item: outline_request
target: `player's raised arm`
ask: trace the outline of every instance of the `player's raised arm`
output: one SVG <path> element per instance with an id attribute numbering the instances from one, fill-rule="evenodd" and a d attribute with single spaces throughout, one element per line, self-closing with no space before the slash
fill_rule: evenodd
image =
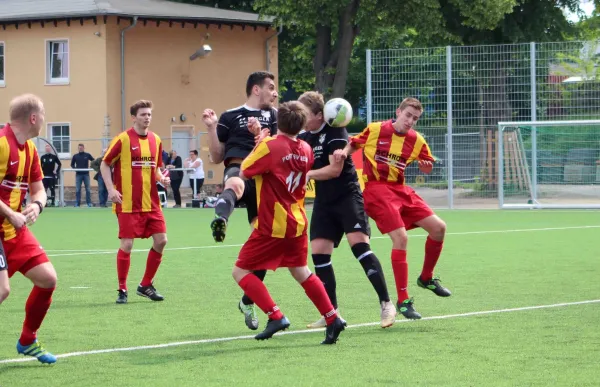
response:
<path id="1" fill-rule="evenodd" d="M 339 177 L 342 172 L 344 164 L 344 159 L 335 156 L 335 152 L 344 150 L 348 143 L 348 137 L 345 128 L 333 128 L 329 129 L 332 131 L 332 136 L 329 140 L 327 146 L 329 154 L 328 156 L 329 164 L 322 168 L 309 171 L 307 178 L 315 180 L 330 180 Z"/>
<path id="2" fill-rule="evenodd" d="M 223 162 L 225 150 L 225 143 L 229 135 L 229 127 L 222 116 L 220 121 L 213 109 L 205 109 L 202 117 L 207 129 L 209 141 L 209 149 L 210 159 L 215 165 Z"/>
<path id="3" fill-rule="evenodd" d="M 241 166 L 240 177 L 244 179 L 250 179 L 258 175 L 268 172 L 271 161 L 271 154 L 267 143 L 273 139 L 269 137 L 259 143 L 250 154 L 244 160 Z"/>

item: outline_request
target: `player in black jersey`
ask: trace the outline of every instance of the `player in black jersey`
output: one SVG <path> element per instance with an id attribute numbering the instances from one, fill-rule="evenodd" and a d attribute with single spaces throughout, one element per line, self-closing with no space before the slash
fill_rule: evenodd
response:
<path id="1" fill-rule="evenodd" d="M 255 141 L 263 131 L 269 131 L 271 136 L 277 134 L 277 111 L 272 107 L 278 96 L 273 74 L 261 71 L 250 74 L 246 86 L 247 99 L 245 105 L 225 111 L 218 119 L 214 110 L 206 109 L 203 113 L 203 120 L 208 130 L 210 156 L 211 162 L 217 164 L 224 162 L 223 193 L 219 196 L 215 209 L 215 217 L 211 223 L 211 228 L 214 239 L 218 242 L 224 242 L 228 220 L 236 204 L 242 202 L 246 205 L 249 224 L 252 224 L 257 216 L 256 186 L 254 180 L 243 180 L 239 177 L 241 163 L 251 152 L 255 146 Z M 239 304 L 239 309 L 245 316 L 246 325 L 253 330 L 258 329 L 258 319 L 254 303 L 248 296 L 244 295 Z M 259 271 L 253 273 L 263 281 L 267 271 Z"/>
<path id="2" fill-rule="evenodd" d="M 386 328 L 394 324 L 396 313 L 396 309 L 390 300 L 381 264 L 369 246 L 370 229 L 369 222 L 365 212 L 363 198 L 354 164 L 350 158 L 338 163 L 334 159 L 333 153 L 338 149 L 342 149 L 348 144 L 348 135 L 345 128 L 328 126 L 324 121 L 323 114 L 324 103 L 323 96 L 316 92 L 306 92 L 299 97 L 299 101 L 303 103 L 309 111 L 309 120 L 306 126 L 306 131 L 298 137 L 309 143 L 313 149 L 315 162 L 307 178 L 315 180 L 316 193 L 310 225 L 311 251 L 316 274 L 324 284 L 334 308 L 338 309 L 335 276 L 331 260 L 331 255 L 345 234 L 354 255 L 360 263 L 373 287 L 378 295 L 381 307 L 381 327 Z M 327 326 L 322 318 L 306 327 L 317 328 Z"/>
<path id="3" fill-rule="evenodd" d="M 42 169 L 44 177 L 43 178 L 43 184 L 45 191 L 50 190 L 50 194 L 49 198 L 51 202 L 51 206 L 55 206 L 56 202 L 55 195 L 55 189 L 58 176 L 62 165 L 59 159 L 52 151 L 52 147 L 48 144 L 46 144 L 45 147 L 46 154 L 42 155 L 40 159 Z"/>

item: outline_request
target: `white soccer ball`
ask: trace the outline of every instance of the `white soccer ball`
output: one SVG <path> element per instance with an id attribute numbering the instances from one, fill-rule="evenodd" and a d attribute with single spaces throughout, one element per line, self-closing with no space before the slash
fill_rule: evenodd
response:
<path id="1" fill-rule="evenodd" d="M 334 127 L 343 127 L 347 126 L 350 122 L 353 116 L 353 111 L 352 107 L 349 102 L 342 98 L 334 98 L 326 102 L 324 109 L 324 119 L 327 124 Z"/>

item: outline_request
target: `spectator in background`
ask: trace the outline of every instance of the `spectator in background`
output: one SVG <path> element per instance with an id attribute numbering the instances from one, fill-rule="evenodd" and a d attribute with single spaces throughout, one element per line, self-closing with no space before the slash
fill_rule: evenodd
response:
<path id="1" fill-rule="evenodd" d="M 183 178 L 183 171 L 172 171 L 172 169 L 179 169 L 183 168 L 183 165 L 181 157 L 177 155 L 176 151 L 172 150 L 166 163 L 165 162 L 166 168 L 170 170 L 170 176 L 171 180 L 170 184 L 173 192 L 174 199 L 176 204 L 173 208 L 181 208 L 181 201 L 180 188 Z"/>
<path id="2" fill-rule="evenodd" d="M 91 163 L 91 167 L 96 173 L 94 178 L 98 183 L 98 189 L 99 207 L 107 207 L 108 191 L 105 184 L 102 176 L 100 172 L 100 166 L 107 149 L 103 149 L 101 157 L 97 158 Z"/>
<path id="3" fill-rule="evenodd" d="M 202 160 L 198 156 L 198 151 L 193 149 L 190 153 L 190 157 L 185 159 L 185 168 L 191 168 L 195 170 L 188 172 L 190 180 L 190 186 L 194 191 L 194 181 L 196 184 L 196 190 L 193 194 L 193 198 L 197 199 L 204 181 L 204 175 L 203 164 Z"/>
<path id="4" fill-rule="evenodd" d="M 86 194 L 86 202 L 88 207 L 92 207 L 91 199 L 90 186 L 90 177 L 88 171 L 76 171 L 76 180 L 75 184 L 76 192 L 76 202 L 75 207 L 80 207 L 81 197 L 81 186 L 82 182 L 85 186 Z M 78 169 L 89 169 L 89 162 L 94 161 L 94 159 L 89 153 L 85 152 L 85 148 L 83 144 L 78 144 L 78 153 L 73 156 L 71 163 L 71 168 Z"/>
<path id="5" fill-rule="evenodd" d="M 55 189 L 56 185 L 58 176 L 62 165 L 58 157 L 52 152 L 52 148 L 50 144 L 46 144 L 45 147 L 46 154 L 43 155 L 40 160 L 44 177 L 43 178 L 43 183 L 45 191 L 50 190 L 50 196 L 51 206 L 56 206 Z M 45 205 L 48 206 L 48 203 Z"/>
<path id="6" fill-rule="evenodd" d="M 167 162 L 169 158 L 169 154 L 164 150 L 163 149 L 161 157 L 162 159 L 163 165 L 167 165 Z"/>

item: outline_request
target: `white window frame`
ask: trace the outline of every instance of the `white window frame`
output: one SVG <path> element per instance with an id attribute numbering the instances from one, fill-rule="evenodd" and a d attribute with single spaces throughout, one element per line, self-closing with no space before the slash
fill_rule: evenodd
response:
<path id="1" fill-rule="evenodd" d="M 46 73 L 46 85 L 68 85 L 70 82 L 71 65 L 70 60 L 70 40 L 67 38 L 54 38 L 52 39 L 46 39 L 45 42 Z M 67 77 L 56 78 L 52 78 L 52 71 L 51 44 L 53 43 L 66 43 L 67 51 L 67 70 L 68 72 Z"/>
<path id="2" fill-rule="evenodd" d="M 3 48 L 3 51 L 2 56 L 4 60 L 2 66 L 3 66 L 2 70 L 3 76 L 4 74 L 4 79 L 0 79 L 0 87 L 5 87 L 6 85 L 6 45 L 4 41 L 0 41 L 0 46 L 4 47 Z"/>
<path id="3" fill-rule="evenodd" d="M 67 126 L 69 129 L 69 134 L 68 138 L 69 146 L 69 152 L 57 152 L 57 156 L 61 159 L 71 159 L 71 154 L 70 149 L 72 136 L 71 135 L 71 122 L 51 122 L 46 124 L 46 137 L 54 147 L 54 139 L 53 126 Z M 60 136 L 63 142 L 63 136 Z"/>

